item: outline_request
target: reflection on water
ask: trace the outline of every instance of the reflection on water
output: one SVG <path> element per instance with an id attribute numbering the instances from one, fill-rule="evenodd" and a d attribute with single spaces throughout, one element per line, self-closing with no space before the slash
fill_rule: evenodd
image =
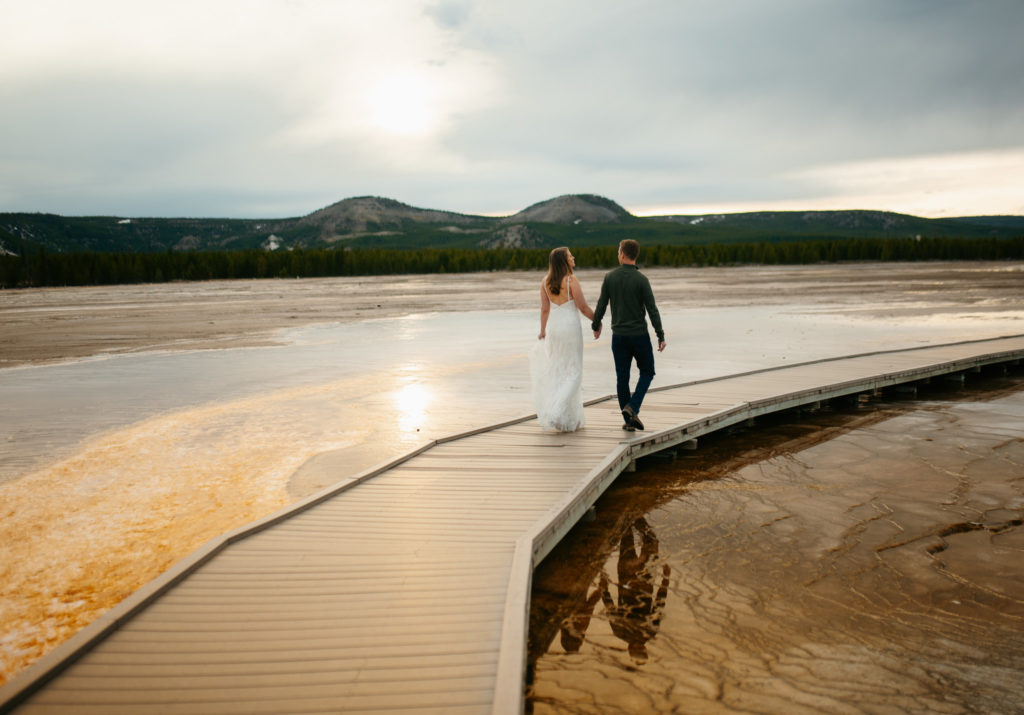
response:
<path id="1" fill-rule="evenodd" d="M 601 597 L 612 633 L 627 644 L 627 650 L 635 663 L 645 663 L 648 657 L 647 642 L 656 634 L 665 604 L 671 570 L 670 564 L 658 562 L 658 541 L 652 529 L 645 519 L 640 517 L 622 535 L 617 555 L 618 601 L 611 596 L 607 575 L 602 571 L 600 578 Z"/>
<path id="2" fill-rule="evenodd" d="M 455 368 L 470 373 L 488 368 L 496 361 L 524 353 L 523 337 L 534 325 L 525 313 L 507 313 L 497 320 L 492 314 L 466 313 L 453 318 L 434 315 L 411 315 L 402 318 L 304 327 L 283 334 L 284 345 L 271 347 L 123 355 L 55 365 L 0 370 L 0 433 L 8 436 L 0 445 L 0 482 L 16 477 L 58 455 L 69 455 L 82 440 L 103 431 L 121 428 L 156 415 L 202 407 L 214 403 L 253 398 L 299 387 L 315 387 L 348 380 L 359 382 L 372 377 L 372 382 L 356 391 L 352 397 L 364 397 L 367 393 L 392 390 L 411 364 L 428 381 Z M 513 369 L 499 373 L 497 380 L 516 379 Z"/>
<path id="3" fill-rule="evenodd" d="M 429 387 L 421 382 L 408 382 L 394 393 L 394 407 L 399 414 L 398 429 L 404 433 L 411 433 L 419 431 L 424 424 L 428 407 L 432 401 L 432 392 Z M 416 380 L 415 376 L 403 379 Z"/>
<path id="4" fill-rule="evenodd" d="M 595 521 L 580 523 L 536 571 L 532 596 L 529 652 L 530 706 L 534 713 L 677 712 L 1016 712 L 1024 683 L 1024 603 L 1020 586 L 1024 581 L 1024 499 L 1019 484 L 1024 464 L 1024 376 L 987 381 L 988 391 L 931 392 L 932 402 L 883 403 L 760 424 L 756 430 L 703 439 L 699 452 L 646 459 L 636 474 L 626 475 L 599 501 Z M 617 574 L 617 599 L 609 585 Z"/>
<path id="5" fill-rule="evenodd" d="M 11 437 L 0 444 L 2 520 L 0 524 L 0 680 L 23 667 L 208 540 L 293 502 L 290 480 L 315 455 L 342 455 L 323 475 L 324 487 L 421 445 L 425 440 L 468 429 L 494 409 L 509 410 L 508 388 L 525 379 L 522 333 L 534 328 L 524 315 L 503 316 L 507 332 L 468 349 L 494 317 L 468 313 L 452 321 L 423 316 L 297 330 L 290 345 L 271 348 L 123 356 L 58 365 L 0 371 L 0 424 Z M 455 408 L 449 415 L 433 409 L 441 394 Z"/>
<path id="6" fill-rule="evenodd" d="M 596 584 L 585 592 L 585 597 L 559 625 L 560 644 L 566 653 L 577 653 L 583 644 L 597 602 L 603 603 L 605 616 L 613 634 L 623 642 L 635 663 L 642 663 L 647 661 L 647 642 L 656 635 L 667 596 L 671 567 L 658 561 L 658 540 L 648 522 L 641 517 L 628 527 L 621 536 L 618 551 L 615 556 L 617 581 L 612 580 L 604 570 L 600 571 Z"/>
<path id="7" fill-rule="evenodd" d="M 441 437 L 532 412 L 525 356 L 537 333 L 536 286 L 541 274 L 508 274 L 461 277 L 432 276 L 328 281 L 274 281 L 5 292 L 0 298 L 0 319 L 51 326 L 40 335 L 70 352 L 0 354 L 0 362 L 83 354 L 80 350 L 120 349 L 117 335 L 194 317 L 174 309 L 187 304 L 244 329 L 249 317 L 311 312 L 318 320 L 335 320 L 340 311 L 352 322 L 319 324 L 282 331 L 272 347 L 123 354 L 41 366 L 0 368 L 0 681 L 35 658 L 209 538 Z M 969 264 L 956 268 L 958 290 L 933 303 L 902 299 L 915 281 L 891 280 L 911 267 L 862 266 L 651 271 L 670 346 L 657 357 L 658 386 L 813 358 L 1020 332 L 1020 266 L 995 286 L 989 274 L 1005 267 Z M 584 341 L 584 399 L 614 391 L 608 335 L 598 342 Z M 583 602 L 603 611 L 605 596 L 619 606 L 640 588 L 623 591 L 617 560 L 606 567 L 607 588 L 600 586 L 600 564 L 583 586 Z M 659 602 L 659 559 L 644 558 L 643 536 L 635 530 L 634 559 L 653 587 L 652 610 Z M 604 624 L 583 625 L 583 610 L 575 631 L 623 642 Z M 602 271 L 582 272 L 588 295 L 596 295 Z M 991 303 L 980 303 L 969 285 L 988 284 Z M 398 317 L 380 319 L 375 308 L 382 296 Z M 946 274 L 951 267 L 914 267 L 913 274 Z M 665 533 L 650 516 L 646 521 L 665 547 Z M 90 329 L 68 336 L 67 325 L 86 322 Z M 968 309 L 987 320 L 962 321 Z M 607 550 L 623 549 L 620 532 Z"/>

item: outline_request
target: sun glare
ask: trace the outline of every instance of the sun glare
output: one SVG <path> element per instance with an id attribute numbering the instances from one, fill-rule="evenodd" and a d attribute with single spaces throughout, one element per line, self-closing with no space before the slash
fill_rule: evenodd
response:
<path id="1" fill-rule="evenodd" d="M 437 112 L 434 105 L 435 100 L 430 83 L 426 77 L 404 73 L 382 78 L 371 87 L 368 98 L 371 124 L 377 129 L 390 134 L 413 136 L 429 133 L 435 126 L 437 121 Z"/>
<path id="2" fill-rule="evenodd" d="M 424 426 L 428 406 L 431 402 L 433 396 L 429 388 L 418 382 L 409 382 L 394 394 L 394 404 L 398 412 L 398 429 L 405 433 L 413 433 Z"/>

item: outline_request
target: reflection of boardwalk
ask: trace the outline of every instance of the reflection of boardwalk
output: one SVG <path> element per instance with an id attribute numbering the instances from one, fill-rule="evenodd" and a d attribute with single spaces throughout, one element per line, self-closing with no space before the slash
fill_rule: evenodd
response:
<path id="1" fill-rule="evenodd" d="M 1010 338 L 822 361 L 658 390 L 649 394 L 642 414 L 649 430 L 625 442 L 613 401 L 589 405 L 586 430 L 569 435 L 541 434 L 534 421 L 522 420 L 445 441 L 220 540 L 135 595 L 1 690 L 4 711 L 22 703 L 20 712 L 173 713 L 346 712 L 378 709 L 453 712 L 518 712 L 521 708 L 530 571 L 603 491 L 636 458 L 764 413 L 1024 357 L 1024 335 Z M 639 607 L 655 618 L 663 574 L 645 560 L 644 532 L 638 527 L 638 539 L 620 547 L 637 560 L 622 565 L 638 578 Z"/>

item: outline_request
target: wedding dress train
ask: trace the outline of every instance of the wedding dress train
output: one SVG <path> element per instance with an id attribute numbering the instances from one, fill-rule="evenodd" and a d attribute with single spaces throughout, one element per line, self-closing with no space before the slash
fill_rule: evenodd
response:
<path id="1" fill-rule="evenodd" d="M 546 339 L 538 341 L 531 351 L 530 360 L 534 400 L 539 422 L 542 428 L 560 431 L 574 431 L 584 426 L 585 420 L 582 402 L 582 329 L 578 310 L 574 301 L 570 300 L 560 306 L 552 303 L 546 328 Z"/>

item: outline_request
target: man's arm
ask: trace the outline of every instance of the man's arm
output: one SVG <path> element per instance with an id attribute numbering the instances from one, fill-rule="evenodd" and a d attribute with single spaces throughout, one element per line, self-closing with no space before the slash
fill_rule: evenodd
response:
<path id="1" fill-rule="evenodd" d="M 664 331 L 662 325 L 660 316 L 649 281 L 645 281 L 644 304 L 653 327 L 654 327 L 659 343 L 658 348 L 659 352 L 664 350 L 666 344 Z"/>

